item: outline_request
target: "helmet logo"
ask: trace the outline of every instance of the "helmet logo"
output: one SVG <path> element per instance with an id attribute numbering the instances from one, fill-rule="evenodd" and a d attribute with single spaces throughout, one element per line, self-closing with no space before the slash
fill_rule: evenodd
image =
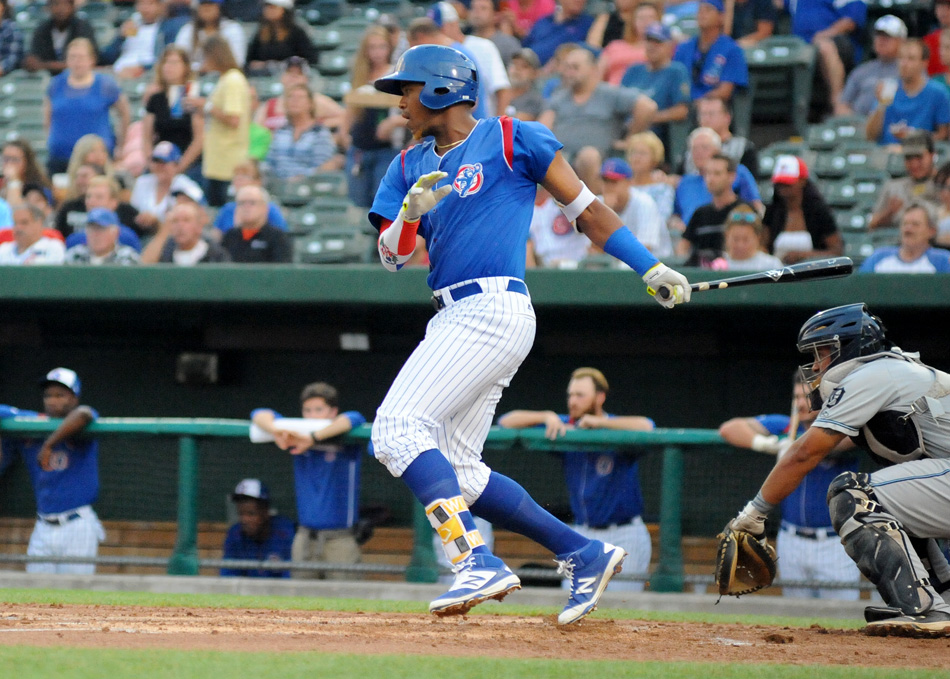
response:
<path id="1" fill-rule="evenodd" d="M 482 187 L 484 182 L 483 167 L 481 163 L 461 165 L 453 183 L 453 188 L 462 198 L 477 193 Z"/>

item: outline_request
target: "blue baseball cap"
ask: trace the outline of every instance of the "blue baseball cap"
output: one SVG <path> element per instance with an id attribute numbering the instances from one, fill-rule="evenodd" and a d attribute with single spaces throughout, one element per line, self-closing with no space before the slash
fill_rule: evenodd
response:
<path id="1" fill-rule="evenodd" d="M 116 212 L 103 208 L 94 208 L 87 213 L 86 222 L 86 226 L 101 227 L 108 227 L 113 226 L 118 227 L 120 223 L 118 218 Z"/>
<path id="2" fill-rule="evenodd" d="M 434 4 L 428 8 L 426 16 L 434 21 L 440 28 L 446 23 L 459 22 L 459 13 L 450 2 L 442 1 Z"/>
<path id="3" fill-rule="evenodd" d="M 153 148 L 152 159 L 165 163 L 176 162 L 180 160 L 182 154 L 179 148 L 174 143 L 167 141 L 162 141 Z"/>
<path id="4" fill-rule="evenodd" d="M 74 393 L 78 397 L 81 391 L 81 384 L 76 372 L 70 369 L 60 367 L 49 371 L 46 375 L 40 382 L 41 386 L 45 388 L 48 384 L 57 384 L 65 387 Z"/>
<path id="5" fill-rule="evenodd" d="M 717 9 L 717 11 L 721 13 L 724 12 L 724 5 L 722 0 L 701 0 L 701 4 L 708 4 L 712 6 Z"/>
<path id="6" fill-rule="evenodd" d="M 270 498 L 268 488 L 258 479 L 244 479 L 238 483 L 231 497 L 232 501 L 236 501 L 242 498 L 249 498 L 269 502 Z"/>
<path id="7" fill-rule="evenodd" d="M 659 22 L 654 22 L 645 30 L 645 37 L 647 40 L 651 40 L 659 42 L 667 42 L 672 40 L 672 36 L 668 28 Z"/>
<path id="8" fill-rule="evenodd" d="M 599 175 L 603 178 L 614 180 L 627 179 L 632 178 L 633 174 L 631 167 L 626 161 L 620 158 L 609 158 L 603 164 Z"/>

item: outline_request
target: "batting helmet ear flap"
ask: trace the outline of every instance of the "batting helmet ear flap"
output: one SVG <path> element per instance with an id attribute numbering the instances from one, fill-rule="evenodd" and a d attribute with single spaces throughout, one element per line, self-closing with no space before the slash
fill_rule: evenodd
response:
<path id="1" fill-rule="evenodd" d="M 419 98 L 424 107 L 434 110 L 441 110 L 459 103 L 475 104 L 478 93 L 478 77 L 475 63 L 463 53 L 450 47 L 439 45 L 419 45 L 406 51 L 400 58 L 393 73 L 376 80 L 374 85 L 377 90 L 391 94 L 402 95 L 402 86 L 408 83 L 422 84 L 423 88 Z"/>

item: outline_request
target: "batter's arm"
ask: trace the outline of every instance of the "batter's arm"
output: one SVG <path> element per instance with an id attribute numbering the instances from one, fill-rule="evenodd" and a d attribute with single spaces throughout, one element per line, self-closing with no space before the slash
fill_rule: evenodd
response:
<path id="1" fill-rule="evenodd" d="M 593 200 L 576 219 L 578 230 L 585 234 L 595 245 L 602 248 L 613 233 L 624 226 L 619 217 L 601 201 Z M 557 202 L 563 205 L 569 205 L 581 194 L 584 185 L 559 150 L 548 168 L 542 184 L 551 194 Z"/>

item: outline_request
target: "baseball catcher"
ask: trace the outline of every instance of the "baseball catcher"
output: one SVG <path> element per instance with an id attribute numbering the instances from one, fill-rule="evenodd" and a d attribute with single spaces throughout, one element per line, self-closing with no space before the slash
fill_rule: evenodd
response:
<path id="1" fill-rule="evenodd" d="M 842 439 L 848 437 L 887 467 L 871 474 L 847 471 L 834 478 L 826 494 L 832 523 L 846 551 L 864 575 L 875 584 L 887 607 L 868 607 L 865 612 L 867 634 L 923 637 L 950 636 L 950 606 L 939 594 L 950 586 L 950 566 L 934 540 L 950 538 L 950 375 L 923 363 L 917 353 L 904 352 L 888 341 L 883 323 L 861 303 L 828 309 L 810 318 L 800 330 L 797 347 L 812 359 L 800 369 L 815 410 L 821 410 L 813 425 L 780 458 L 758 493 L 728 525 L 727 530 L 763 536 L 765 518 Z"/>

